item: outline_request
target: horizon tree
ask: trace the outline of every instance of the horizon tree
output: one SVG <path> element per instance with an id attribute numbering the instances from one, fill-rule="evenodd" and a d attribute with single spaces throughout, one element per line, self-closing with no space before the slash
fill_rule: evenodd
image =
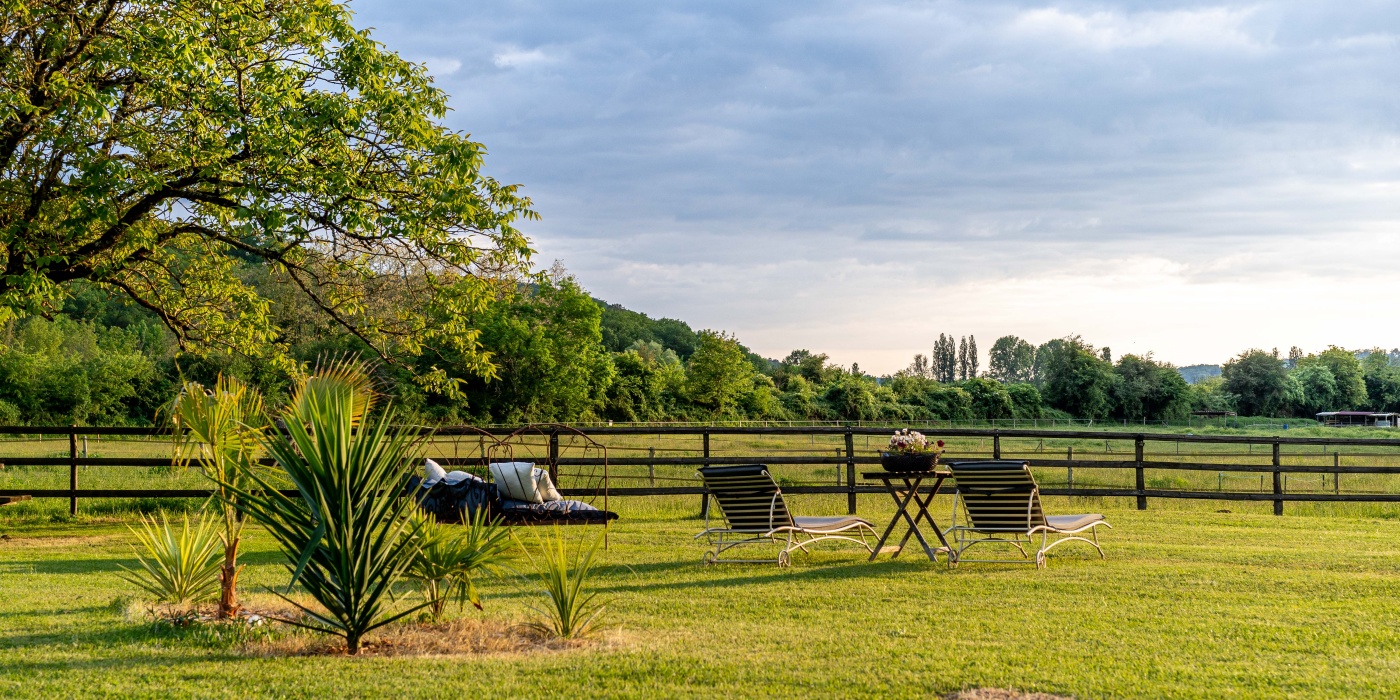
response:
<path id="1" fill-rule="evenodd" d="M 1031 381 L 1034 365 L 1035 347 L 1015 335 L 1008 335 L 997 339 L 989 351 L 989 368 L 988 373 L 990 377 L 1005 384 Z"/>
<path id="2" fill-rule="evenodd" d="M 1276 416 L 1289 407 L 1291 394 L 1288 373 L 1276 350 L 1272 353 L 1257 349 L 1251 349 L 1241 353 L 1221 367 L 1225 390 L 1236 397 L 1236 404 L 1239 414 L 1247 416 Z"/>

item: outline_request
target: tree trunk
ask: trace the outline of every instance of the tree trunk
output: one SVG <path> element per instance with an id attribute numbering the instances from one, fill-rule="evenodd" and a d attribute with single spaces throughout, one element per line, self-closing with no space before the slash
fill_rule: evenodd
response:
<path id="1" fill-rule="evenodd" d="M 239 544 L 239 538 L 234 538 L 225 548 L 225 560 L 220 572 L 221 592 L 217 618 L 222 619 L 228 619 L 236 616 L 239 611 L 236 596 L 236 581 L 238 573 L 238 568 L 236 563 Z"/>
<path id="2" fill-rule="evenodd" d="M 359 653 L 360 641 L 360 635 L 353 633 L 347 635 L 347 655 L 356 655 Z"/>

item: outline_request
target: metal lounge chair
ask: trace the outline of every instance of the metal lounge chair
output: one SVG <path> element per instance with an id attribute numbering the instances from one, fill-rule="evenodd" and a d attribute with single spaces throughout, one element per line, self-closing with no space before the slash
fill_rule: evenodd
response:
<path id="1" fill-rule="evenodd" d="M 780 489 L 764 465 L 702 467 L 699 475 L 718 507 L 725 522 L 723 526 L 711 527 L 710 516 L 714 509 L 707 509 L 705 529 L 694 538 L 706 537 L 714 549 L 705 553 L 703 559 L 704 563 L 777 563 L 780 567 L 790 565 L 790 553 L 796 550 L 808 551 L 807 546 L 823 540 L 844 540 L 860 544 L 869 552 L 871 548 L 865 537 L 867 532 L 873 537 L 875 533 L 872 523 L 854 516 L 814 517 L 795 517 L 790 514 Z M 723 553 L 735 547 L 756 544 L 778 545 L 783 547 L 775 559 L 720 559 Z M 860 539 L 849 536 L 852 531 L 860 535 Z"/>
<path id="2" fill-rule="evenodd" d="M 1097 543 L 1096 526 L 1110 526 L 1101 514 L 1046 516 L 1042 510 L 1038 487 L 1026 462 L 1005 460 L 955 462 L 947 464 L 957 485 L 954 502 L 953 523 L 946 534 L 953 535 L 953 554 L 950 558 L 950 567 L 962 562 L 1007 563 L 1029 563 L 1024 545 L 1034 546 L 1034 537 L 1039 535 L 1041 541 L 1034 562 L 1038 568 L 1046 565 L 1046 552 L 1064 542 L 1081 541 L 1093 546 L 1103 559 L 1103 552 Z M 1020 550 L 1023 559 L 967 559 L 962 554 L 977 544 L 1008 544 Z M 967 522 L 962 525 L 958 524 L 959 505 Z M 1092 539 L 1078 535 L 1087 531 Z"/>

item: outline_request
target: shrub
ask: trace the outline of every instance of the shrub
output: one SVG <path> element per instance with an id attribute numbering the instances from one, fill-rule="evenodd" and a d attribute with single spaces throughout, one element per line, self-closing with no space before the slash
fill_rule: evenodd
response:
<path id="1" fill-rule="evenodd" d="M 412 427 L 392 428 L 396 412 L 387 408 L 375 422 L 366 418 L 374 402 L 366 368 L 359 363 L 337 362 L 302 382 L 282 416 L 286 432 L 266 439 L 263 445 L 295 487 L 296 495 L 285 495 L 261 473 L 250 473 L 255 489 L 229 485 L 242 509 L 267 529 L 287 556 L 292 585 L 300 583 L 322 609 L 317 611 L 282 595 L 310 620 L 295 624 L 346 638 L 348 654 L 357 655 L 364 634 L 429 605 L 424 603 L 393 614 L 388 609 L 393 587 L 412 565 L 418 546 L 416 526 L 409 513 L 414 501 L 403 493 L 410 455 L 416 444 L 416 431 Z"/>
<path id="2" fill-rule="evenodd" d="M 571 556 L 564 537 L 556 525 L 550 535 L 543 537 L 535 534 L 538 556 L 529 556 L 537 571 L 538 583 L 548 602 L 547 606 L 531 606 L 541 618 L 525 626 L 548 636 L 567 639 L 586 637 L 598 630 L 605 607 L 596 602 L 597 593 L 588 591 L 585 587 L 596 566 L 595 557 L 602 539 L 595 537 L 591 545 L 586 546 L 581 540 Z"/>
<path id="3" fill-rule="evenodd" d="M 161 525 L 158 530 L 154 518 L 141 517 L 141 529 L 129 528 L 137 538 L 140 546 L 136 553 L 139 570 L 123 568 L 122 578 L 136 585 L 155 596 L 157 601 L 180 604 L 207 599 L 219 590 L 221 558 L 218 535 L 212 520 L 202 520 L 192 530 L 189 515 L 185 515 L 178 535 L 172 531 L 165 513 L 160 512 Z"/>
<path id="4" fill-rule="evenodd" d="M 431 515 L 419 515 L 422 521 L 418 527 L 419 547 L 407 575 L 417 581 L 430 609 L 434 621 L 439 621 L 447 602 L 454 598 L 462 608 L 468 602 L 482 610 L 479 594 L 475 586 L 475 576 L 481 573 L 500 573 L 512 558 L 513 542 L 508 529 L 487 521 L 484 509 L 478 512 L 465 527 L 438 524 Z"/>

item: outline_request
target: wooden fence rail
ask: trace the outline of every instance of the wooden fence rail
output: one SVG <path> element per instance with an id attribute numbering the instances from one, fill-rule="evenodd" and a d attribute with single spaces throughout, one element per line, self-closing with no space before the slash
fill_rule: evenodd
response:
<path id="1" fill-rule="evenodd" d="M 943 438 L 977 438 L 991 441 L 989 452 L 946 454 L 944 460 L 1014 457 L 1028 462 L 1035 468 L 1065 468 L 1068 488 L 1042 487 L 1044 495 L 1133 497 L 1139 509 L 1147 509 L 1149 498 L 1176 498 L 1236 501 L 1272 501 L 1275 514 L 1282 515 L 1285 502 L 1361 502 L 1400 503 L 1400 493 L 1341 493 L 1339 475 L 1400 475 L 1400 439 L 1337 438 L 1182 434 L 1147 432 L 1023 429 L 1017 430 L 909 426 Z M 609 494 L 617 496 L 705 495 L 697 479 L 678 486 L 657 486 L 657 481 L 683 481 L 655 475 L 657 467 L 694 467 L 731 464 L 826 465 L 835 469 L 835 485 L 784 484 L 784 491 L 795 494 L 845 494 L 849 512 L 855 513 L 858 494 L 884 492 L 880 486 L 857 483 L 856 466 L 879 464 L 878 454 L 857 452 L 855 437 L 889 436 L 890 428 L 823 426 L 810 427 L 620 426 L 588 428 L 582 431 L 599 442 L 610 436 L 691 436 L 700 438 L 698 448 L 671 448 L 688 455 L 667 455 L 654 445 L 621 447 L 617 451 L 637 450 L 639 457 L 580 458 L 561 455 L 560 431 L 545 432 L 550 463 L 560 467 L 609 465 L 647 467 L 646 476 L 611 477 L 613 481 L 644 480 L 647 487 L 608 486 Z M 170 467 L 171 458 L 135 457 L 89 457 L 77 447 L 86 437 L 170 438 L 169 431 L 151 428 L 50 427 L 0 426 L 0 436 L 66 438 L 67 456 L 4 455 L 6 440 L 0 440 L 0 466 L 69 466 L 68 489 L 0 489 L 0 497 L 26 495 L 36 498 L 68 498 L 71 512 L 76 513 L 79 498 L 203 497 L 211 492 L 201 489 L 82 489 L 79 483 L 79 467 Z M 815 442 L 805 453 L 792 448 L 776 449 L 780 454 L 721 455 L 714 452 L 711 438 L 725 436 L 810 436 Z M 1209 453 L 1210 457 L 1268 458 L 1268 463 L 1250 464 L 1189 460 L 1163 460 L 1172 453 L 1147 449 L 1157 443 L 1208 445 L 1250 446 L 1250 452 Z M 1146 470 L 1220 472 L 1222 488 L 1215 491 L 1148 488 Z M 1105 454 L 1120 454 L 1110 444 L 1132 442 L 1131 458 L 1075 458 L 1075 448 L 1043 448 L 1046 439 L 1105 441 Z M 1133 470 L 1134 488 L 1074 487 L 1075 470 Z M 1333 476 L 1334 492 L 1286 493 L 1287 474 L 1321 474 Z M 1271 491 L 1224 491 L 1225 473 L 1272 474 Z M 1288 457 L 1332 457 L 1331 465 L 1284 465 L 1285 448 L 1321 447 L 1321 452 L 1287 453 Z M 1348 456 L 1393 460 L 1392 464 L 1342 465 L 1339 447 L 1381 450 L 1352 453 Z M 438 438 L 481 436 L 482 431 L 469 427 L 423 428 Z M 1042 439 L 1042 446 L 1034 451 L 1004 450 L 1003 439 Z M 485 456 L 435 458 L 445 466 L 484 466 Z M 818 437 L 841 438 L 841 446 L 814 444 Z M 511 428 L 486 429 L 490 435 L 509 435 Z M 584 490 L 560 488 L 563 495 L 584 495 Z M 1268 451 L 1253 452 L 1254 445 L 1266 447 Z M 1193 453 L 1190 457 L 1206 457 L 1207 453 Z"/>

